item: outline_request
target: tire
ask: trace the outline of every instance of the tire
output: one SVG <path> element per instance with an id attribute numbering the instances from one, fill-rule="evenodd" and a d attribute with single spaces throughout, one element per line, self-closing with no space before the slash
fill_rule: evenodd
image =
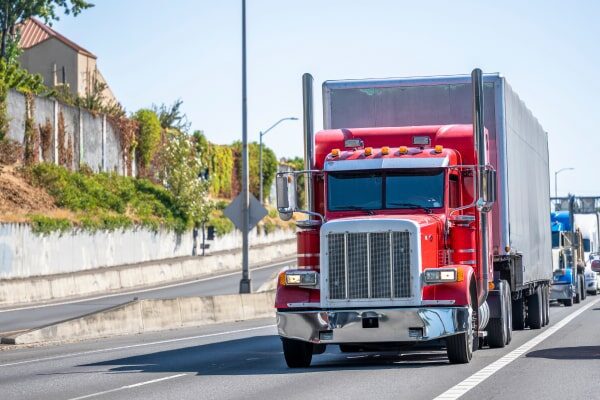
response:
<path id="1" fill-rule="evenodd" d="M 533 294 L 527 297 L 527 323 L 531 329 L 541 329 L 543 322 L 543 312 L 542 297 L 540 288 L 537 288 Z"/>
<path id="2" fill-rule="evenodd" d="M 506 317 L 507 329 L 507 338 L 506 345 L 510 344 L 512 340 L 512 331 L 513 327 L 512 314 L 512 302 L 510 286 L 507 281 L 505 284 L 506 297 L 505 295 L 506 303 L 506 313 L 507 319 Z"/>
<path id="3" fill-rule="evenodd" d="M 512 322 L 514 330 L 521 330 L 525 329 L 526 324 L 525 311 L 525 301 L 523 297 L 512 301 Z"/>
<path id="4" fill-rule="evenodd" d="M 573 306 L 573 298 L 569 299 L 567 299 L 560 301 L 567 307 L 569 307 Z"/>
<path id="5" fill-rule="evenodd" d="M 500 318 L 490 318 L 487 329 L 488 334 L 487 337 L 488 345 L 492 348 L 503 348 L 506 344 L 510 342 L 509 325 L 510 323 L 508 319 L 508 309 L 507 305 L 509 301 L 507 294 L 508 285 L 505 281 L 501 281 L 501 298 L 500 302 L 501 306 L 500 314 Z"/>
<path id="6" fill-rule="evenodd" d="M 451 364 L 463 364 L 468 363 L 471 361 L 475 348 L 479 346 L 479 341 L 477 329 L 477 325 L 472 319 L 469 321 L 471 333 L 469 331 L 445 338 L 448 358 Z M 473 303 L 477 296 L 476 288 L 472 283 L 471 288 L 471 303 L 469 306 L 472 311 L 472 316 L 475 308 Z"/>
<path id="7" fill-rule="evenodd" d="M 286 338 L 281 338 L 283 347 L 284 356 L 286 363 L 289 368 L 306 368 L 310 366 L 312 359 L 313 351 L 313 347 L 312 343 L 305 342 Z"/>
<path id="8" fill-rule="evenodd" d="M 355 345 L 341 344 L 339 346 L 341 352 L 343 353 L 347 353 L 360 352 L 361 350 L 360 346 Z"/>
<path id="9" fill-rule="evenodd" d="M 544 297 L 543 295 L 544 319 L 544 326 L 548 325 L 550 321 L 549 314 L 549 306 L 550 308 L 549 301 L 549 287 L 547 286 L 543 286 L 542 288 Z"/>
<path id="10" fill-rule="evenodd" d="M 574 303 L 577 304 L 579 304 L 580 303 L 582 299 L 581 292 L 581 283 L 579 277 L 577 277 L 576 290 L 576 294 L 574 299 Z"/>
<path id="11" fill-rule="evenodd" d="M 586 299 L 587 295 L 587 291 L 585 285 L 585 279 L 583 275 L 580 277 L 581 283 L 581 289 L 582 287 L 581 294 L 581 299 L 584 300 Z"/>

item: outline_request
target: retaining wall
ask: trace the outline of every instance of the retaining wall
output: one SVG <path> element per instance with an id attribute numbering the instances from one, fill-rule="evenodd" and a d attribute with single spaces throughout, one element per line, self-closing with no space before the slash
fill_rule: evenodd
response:
<path id="1" fill-rule="evenodd" d="M 40 235 L 33 232 L 28 224 L 0 224 L 0 282 L 5 279 L 22 278 L 79 272 L 93 269 L 156 261 L 194 255 L 194 237 L 191 231 L 180 234 L 165 230 L 154 231 L 142 228 L 124 230 L 89 232 L 77 230 L 65 233 L 54 233 L 47 235 Z M 242 240 L 240 232 L 236 231 L 209 242 L 210 248 L 206 250 L 207 254 L 241 248 Z M 263 245 L 293 239 L 296 234 L 292 231 L 279 230 L 269 234 L 258 234 L 253 230 L 250 236 L 250 246 Z M 202 240 L 199 234 L 198 241 Z"/>

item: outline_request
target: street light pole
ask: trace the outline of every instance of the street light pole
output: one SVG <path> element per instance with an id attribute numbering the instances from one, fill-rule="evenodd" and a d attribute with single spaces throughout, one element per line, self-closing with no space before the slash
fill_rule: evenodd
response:
<path id="1" fill-rule="evenodd" d="M 251 282 L 249 274 L 249 203 L 249 182 L 248 159 L 247 132 L 247 106 L 246 73 L 246 1 L 242 0 L 242 201 L 243 199 L 242 213 L 242 277 L 240 281 L 239 293 L 251 293 Z"/>
<path id="2" fill-rule="evenodd" d="M 567 168 L 563 168 L 557 171 L 555 171 L 555 198 L 558 198 L 557 183 L 557 177 L 559 173 L 565 171 L 570 170 L 574 170 L 574 168 L 570 167 L 565 167 Z"/>
<path id="3" fill-rule="evenodd" d="M 264 204 L 263 193 L 263 136 L 282 122 L 288 120 L 299 120 L 295 117 L 287 117 L 281 119 L 274 124 L 266 130 L 259 133 L 259 192 L 259 199 L 261 204 Z"/>

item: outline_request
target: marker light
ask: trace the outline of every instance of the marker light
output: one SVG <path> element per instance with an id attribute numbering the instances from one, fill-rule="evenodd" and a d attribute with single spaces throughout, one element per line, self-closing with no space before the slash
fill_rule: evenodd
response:
<path id="1" fill-rule="evenodd" d="M 461 282 L 464 278 L 464 273 L 462 269 L 450 268 L 434 268 L 432 269 L 425 269 L 423 272 L 423 280 L 425 285 L 440 283 Z"/>
<path id="2" fill-rule="evenodd" d="M 340 149 L 333 149 L 331 152 L 332 157 L 338 157 L 340 154 Z"/>
<path id="3" fill-rule="evenodd" d="M 364 151 L 365 156 L 371 156 L 372 154 L 372 147 L 366 147 Z"/>
<path id="4" fill-rule="evenodd" d="M 288 270 L 281 273 L 279 277 L 279 281 L 280 285 L 286 286 L 290 286 L 313 287 L 317 286 L 319 280 L 319 276 L 316 271 L 308 270 Z"/>
<path id="5" fill-rule="evenodd" d="M 436 145 L 435 148 L 435 153 L 441 153 L 443 149 L 443 146 L 441 145 Z"/>
<path id="6" fill-rule="evenodd" d="M 389 147 L 387 146 L 385 146 L 381 148 L 381 151 L 383 155 L 388 155 L 389 153 Z"/>
<path id="7" fill-rule="evenodd" d="M 399 153 L 402 154 L 407 154 L 408 152 L 408 148 L 405 146 L 400 146 L 399 149 Z"/>

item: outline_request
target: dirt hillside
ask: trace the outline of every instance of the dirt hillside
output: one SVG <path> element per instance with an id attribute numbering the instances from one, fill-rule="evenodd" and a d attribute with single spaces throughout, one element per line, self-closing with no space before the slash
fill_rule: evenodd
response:
<path id="1" fill-rule="evenodd" d="M 39 214 L 47 214 L 54 213 L 56 209 L 53 198 L 44 190 L 30 185 L 22 176 L 17 167 L 13 166 L 2 166 L 0 170 L 0 222 L 21 222 L 25 220 L 25 216 L 32 213 Z"/>

